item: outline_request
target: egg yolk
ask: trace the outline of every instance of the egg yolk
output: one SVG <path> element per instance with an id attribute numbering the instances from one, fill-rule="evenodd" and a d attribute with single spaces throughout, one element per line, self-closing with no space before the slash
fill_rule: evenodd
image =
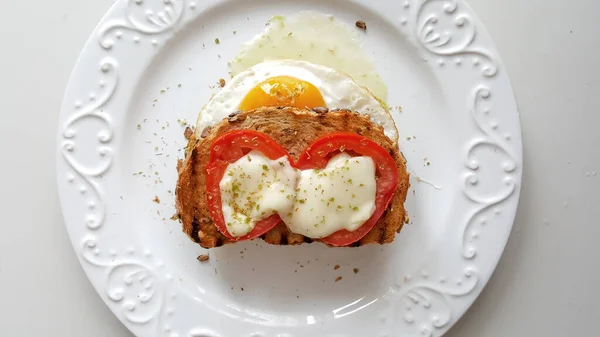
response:
<path id="1" fill-rule="evenodd" d="M 292 77 L 284 76 L 280 76 L 267 79 L 251 89 L 242 101 L 239 108 L 241 110 L 253 110 L 261 107 L 278 106 L 289 106 L 299 108 L 305 108 L 326 107 L 324 100 L 319 90 L 312 84 Z"/>

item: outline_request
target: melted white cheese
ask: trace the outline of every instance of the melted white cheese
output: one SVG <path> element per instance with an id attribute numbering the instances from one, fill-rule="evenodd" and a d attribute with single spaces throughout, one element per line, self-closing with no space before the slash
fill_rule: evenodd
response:
<path id="1" fill-rule="evenodd" d="M 280 215 L 291 231 L 312 238 L 322 238 L 343 229 L 354 231 L 361 227 L 373 214 L 375 210 L 376 185 L 374 161 L 369 157 L 352 157 L 343 153 L 332 158 L 324 170 L 305 170 L 301 172 L 296 191 L 296 197 L 293 207 L 293 211 L 289 213 L 280 213 Z"/>
<path id="2" fill-rule="evenodd" d="M 258 221 L 277 213 L 291 231 L 312 238 L 323 238 L 343 229 L 354 231 L 361 227 L 374 213 L 376 192 L 375 165 L 370 157 L 352 157 L 344 153 L 337 155 L 331 159 L 325 169 L 298 171 L 292 167 L 286 157 L 271 161 L 258 151 L 253 151 L 228 166 L 220 184 L 223 214 L 229 233 L 235 237 L 241 237 L 251 232 Z"/>
<path id="3" fill-rule="evenodd" d="M 253 151 L 228 166 L 220 183 L 223 215 L 229 232 L 233 237 L 240 237 L 252 232 L 256 222 L 276 213 L 287 213 L 291 211 L 294 203 L 295 188 L 299 172 L 291 166 L 286 156 L 275 160 L 270 160 L 258 151 Z"/>

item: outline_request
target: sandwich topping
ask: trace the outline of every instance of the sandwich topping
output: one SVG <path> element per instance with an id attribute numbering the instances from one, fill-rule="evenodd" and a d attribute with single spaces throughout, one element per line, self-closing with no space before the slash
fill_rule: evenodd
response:
<path id="1" fill-rule="evenodd" d="M 213 142 L 207 171 L 207 201 L 213 221 L 222 234 L 234 240 L 253 239 L 263 234 L 282 221 L 293 232 L 337 246 L 344 246 L 359 240 L 370 231 L 388 206 L 397 187 L 398 174 L 394 160 L 383 148 L 366 138 L 355 134 L 337 133 L 320 138 L 304 151 L 297 162 L 293 162 L 286 150 L 265 134 L 247 130 L 235 130 L 222 135 Z"/>
<path id="2" fill-rule="evenodd" d="M 220 182 L 220 189 L 222 204 L 222 210 L 228 233 L 235 237 L 241 237 L 251 232 L 256 222 L 275 214 L 286 214 L 291 212 L 294 205 L 294 196 L 299 171 L 292 167 L 288 159 L 284 156 L 275 160 L 271 160 L 258 151 L 253 150 L 233 163 L 229 164 Z"/>
<path id="3" fill-rule="evenodd" d="M 249 240 L 260 236 L 270 230 L 281 221 L 280 215 L 275 214 L 246 225 L 247 234 L 240 236 L 234 236 L 229 232 L 223 209 L 221 186 L 221 182 L 229 166 L 244 157 L 248 161 L 247 155 L 254 150 L 270 160 L 275 160 L 279 162 L 281 158 L 286 158 L 288 162 L 293 162 L 288 152 L 280 145 L 271 138 L 262 133 L 248 130 L 236 130 L 224 134 L 213 142 L 207 166 L 206 189 L 207 203 L 211 217 L 217 228 L 223 235 L 233 240 Z M 233 200 L 238 198 L 234 193 L 232 181 L 231 186 Z M 247 213 L 246 217 L 253 217 L 252 213 Z M 263 172 L 263 168 L 261 163 L 261 178 Z M 235 227 L 232 221 L 230 227 Z"/>
<path id="4" fill-rule="evenodd" d="M 376 184 L 375 177 L 375 166 L 373 160 L 367 156 L 352 157 L 344 152 L 331 158 L 324 169 L 309 169 L 301 171 L 296 190 L 296 197 L 292 213 L 279 213 L 287 226 L 291 231 L 311 238 L 323 238 L 343 229 L 350 231 L 355 231 L 365 223 L 372 215 L 375 209 Z"/>

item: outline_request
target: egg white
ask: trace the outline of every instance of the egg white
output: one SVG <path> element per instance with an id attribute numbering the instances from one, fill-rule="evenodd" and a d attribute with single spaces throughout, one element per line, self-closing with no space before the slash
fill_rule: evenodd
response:
<path id="1" fill-rule="evenodd" d="M 319 90 L 328 108 L 336 108 L 352 110 L 370 117 L 371 121 L 383 127 L 385 135 L 397 142 L 398 134 L 394 121 L 389 112 L 375 96 L 367 89 L 359 85 L 349 76 L 331 68 L 304 61 L 292 60 L 273 60 L 257 64 L 233 77 L 202 109 L 198 117 L 196 132 L 200 133 L 207 127 L 217 123 L 233 112 L 238 110 L 241 103 L 250 90 L 260 83 L 270 78 L 280 76 L 289 76 L 312 84 Z"/>
<path id="2" fill-rule="evenodd" d="M 291 59 L 305 61 L 330 67 L 351 76 L 359 85 L 367 88 L 381 100 L 386 102 L 388 90 L 383 80 L 378 73 L 375 63 L 363 47 L 362 38 L 366 34 L 352 25 L 337 20 L 334 16 L 314 11 L 302 11 L 289 16 L 274 16 L 268 23 L 264 32 L 244 44 L 237 55 L 230 63 L 232 76 L 234 76 L 265 60 Z"/>

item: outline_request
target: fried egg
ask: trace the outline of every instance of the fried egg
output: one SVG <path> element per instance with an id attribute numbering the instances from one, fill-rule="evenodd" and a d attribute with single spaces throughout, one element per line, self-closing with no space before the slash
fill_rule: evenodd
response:
<path id="1" fill-rule="evenodd" d="M 200 133 L 207 127 L 217 123 L 233 112 L 240 110 L 250 110 L 267 106 L 290 106 L 298 108 L 313 108 L 320 107 L 349 109 L 370 117 L 371 121 L 382 126 L 386 135 L 394 141 L 398 141 L 398 133 L 391 115 L 384 105 L 366 88 L 361 86 L 348 75 L 334 69 L 305 61 L 295 60 L 274 60 L 260 63 L 255 65 L 233 77 L 202 109 L 198 117 L 196 132 Z"/>
<path id="2" fill-rule="evenodd" d="M 312 11 L 303 11 L 287 17 L 279 16 L 273 17 L 268 23 L 265 31 L 243 45 L 236 57 L 230 62 L 231 72 L 234 77 L 253 66 L 266 60 L 289 59 L 305 61 L 335 69 L 352 77 L 358 85 L 366 87 L 377 97 L 383 101 L 387 101 L 387 87 L 376 70 L 374 62 L 367 54 L 362 46 L 361 36 L 362 32 L 356 28 L 338 21 L 333 16 Z"/>

